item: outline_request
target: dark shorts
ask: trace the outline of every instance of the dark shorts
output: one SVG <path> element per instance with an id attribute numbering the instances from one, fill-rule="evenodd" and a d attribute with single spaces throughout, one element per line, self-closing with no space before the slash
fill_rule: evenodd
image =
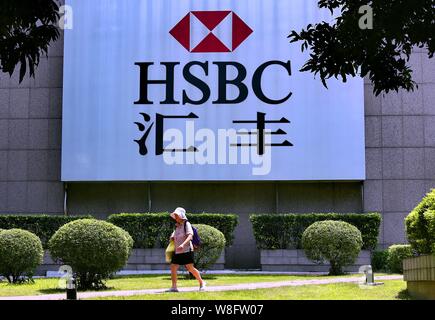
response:
<path id="1" fill-rule="evenodd" d="M 190 251 L 190 252 L 179 254 L 175 254 L 173 255 L 171 263 L 173 264 L 180 265 L 184 265 L 193 264 L 194 262 L 194 255 L 193 251 Z"/>

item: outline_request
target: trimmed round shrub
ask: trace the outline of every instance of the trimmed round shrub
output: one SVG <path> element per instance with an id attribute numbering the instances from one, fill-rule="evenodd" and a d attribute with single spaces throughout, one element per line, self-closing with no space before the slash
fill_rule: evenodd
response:
<path id="1" fill-rule="evenodd" d="M 372 252 L 371 263 L 374 272 L 386 272 L 388 269 L 388 250 L 378 250 Z"/>
<path id="2" fill-rule="evenodd" d="M 12 229 L 8 230 L 0 230 L 0 275 L 4 276 L 8 281 L 10 283 L 16 283 L 23 282 L 27 279 L 31 279 L 37 266 L 41 264 L 43 260 L 43 248 L 40 239 L 34 234 L 28 231 L 17 229 Z"/>
<path id="3" fill-rule="evenodd" d="M 405 219 L 406 231 L 408 240 L 413 249 L 419 254 L 428 254 L 435 253 L 435 188 L 432 191 L 428 193 L 416 207 L 411 212 Z"/>
<path id="4" fill-rule="evenodd" d="M 64 264 L 71 266 L 76 277 L 78 288 L 83 290 L 92 289 L 100 289 L 105 288 L 105 280 L 110 277 L 113 273 L 121 269 L 127 262 L 133 246 L 133 240 L 127 232 L 120 228 L 110 223 L 104 221 L 89 219 L 84 219 L 71 222 L 63 226 L 53 235 L 48 244 L 51 255 L 54 259 L 60 261 Z"/>
<path id="5" fill-rule="evenodd" d="M 327 260 L 330 264 L 330 275 L 336 275 L 343 274 L 342 268 L 347 265 L 354 263 L 360 252 L 363 244 L 361 233 L 357 228 L 350 224 L 342 221 L 334 221 L 328 220 L 314 223 L 305 230 L 302 237 L 302 245 L 308 258 L 318 263 L 323 263 Z"/>
<path id="6" fill-rule="evenodd" d="M 403 260 L 407 258 L 409 258 L 413 256 L 413 251 L 411 246 L 409 245 L 393 245 L 388 248 L 388 261 L 387 259 L 388 270 L 393 273 L 403 273 Z"/>
<path id="7" fill-rule="evenodd" d="M 211 266 L 218 260 L 222 253 L 225 247 L 226 243 L 225 237 L 223 233 L 217 229 L 213 227 L 206 225 L 201 224 L 197 224 L 193 226 L 195 226 L 201 239 L 201 245 L 199 249 L 195 251 L 194 260 L 195 267 L 202 270 L 208 269 Z"/>

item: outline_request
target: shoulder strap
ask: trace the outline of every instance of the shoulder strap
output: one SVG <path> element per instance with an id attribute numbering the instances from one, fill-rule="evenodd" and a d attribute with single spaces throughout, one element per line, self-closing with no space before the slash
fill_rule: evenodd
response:
<path id="1" fill-rule="evenodd" d="M 186 229 L 186 224 L 191 222 L 188 221 L 187 219 L 184 224 L 184 231 L 186 235 L 187 230 Z M 189 249 L 191 249 L 188 251 L 193 251 L 192 246 L 192 240 L 191 240 L 189 245 Z"/>

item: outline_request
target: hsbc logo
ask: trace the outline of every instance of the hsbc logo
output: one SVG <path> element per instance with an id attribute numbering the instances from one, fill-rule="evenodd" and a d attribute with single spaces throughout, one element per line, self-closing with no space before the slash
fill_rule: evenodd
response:
<path id="1" fill-rule="evenodd" d="M 217 61 L 208 61 L 209 53 L 231 53 L 238 49 L 250 36 L 254 31 L 234 11 L 193 11 L 174 17 L 164 31 L 176 46 L 174 39 L 190 53 L 198 53 L 194 55 L 189 55 L 180 61 L 180 51 L 166 52 L 167 46 L 166 40 L 159 49 L 165 51 L 164 56 L 171 60 L 161 61 L 144 61 L 134 63 L 139 69 L 139 95 L 134 105 L 187 106 L 201 106 L 205 108 L 215 105 L 238 105 L 249 101 L 249 106 L 244 105 L 246 110 L 256 109 L 250 97 L 255 96 L 260 104 L 275 105 L 283 104 L 292 97 L 291 88 L 283 86 L 282 76 L 292 77 L 291 60 L 283 61 L 277 60 L 259 61 L 261 56 L 254 49 L 244 53 L 242 61 L 230 61 L 242 57 L 237 55 L 224 55 Z M 253 165 L 261 162 L 262 168 L 253 175 L 265 175 L 270 172 L 271 160 L 270 147 L 294 147 L 288 139 L 280 143 L 272 142 L 272 136 L 276 139 L 287 133 L 280 128 L 276 130 L 269 129 L 268 125 L 287 125 L 291 122 L 285 117 L 272 118 L 264 112 L 257 112 L 255 120 L 252 116 L 245 119 L 237 117 L 232 122 L 229 130 L 218 129 L 217 133 L 211 128 L 203 128 L 195 133 L 194 124 L 201 117 L 196 108 L 189 113 L 180 114 L 156 113 L 154 117 L 147 112 L 142 112 L 143 121 L 135 123 L 143 135 L 140 139 L 133 140 L 139 145 L 139 155 L 146 156 L 149 152 L 147 142 L 153 129 L 155 144 L 155 156 L 163 156 L 166 165 L 181 164 L 221 164 L 222 159 L 237 159 L 239 152 L 245 157 L 250 148 L 257 160 L 251 157 Z M 166 121 L 186 121 L 186 132 L 173 128 L 165 130 Z M 256 129 L 248 131 L 242 128 L 238 131 L 234 128 L 245 124 L 256 125 Z M 201 139 L 196 137 L 199 132 L 204 135 L 207 130 L 206 143 L 199 145 Z M 244 158 L 242 164 L 249 164 L 251 160 Z M 255 66 L 251 61 L 260 62 Z M 228 136 L 231 142 L 227 145 Z M 279 71 L 281 78 L 276 76 Z M 156 92 L 155 87 L 161 88 Z M 259 43 L 252 43 L 254 47 Z M 281 39 L 287 42 L 287 38 Z"/>
<path id="2" fill-rule="evenodd" d="M 185 49 L 192 53 L 225 53 L 232 52 L 238 48 L 254 31 L 233 11 L 191 11 L 176 25 L 169 32 Z"/>
<path id="3" fill-rule="evenodd" d="M 290 61 L 271 60 L 261 64 L 254 70 L 249 70 L 241 62 L 233 61 L 189 61 L 183 67 L 179 61 L 168 61 L 160 62 L 159 66 L 155 66 L 155 61 L 136 62 L 135 65 L 139 67 L 139 99 L 133 103 L 142 106 L 156 103 L 149 99 L 150 86 L 164 86 L 166 93 L 158 103 L 162 105 L 203 105 L 212 100 L 212 104 L 225 105 L 242 103 L 247 100 L 251 89 L 255 96 L 263 103 L 273 105 L 282 104 L 290 99 L 292 93 L 289 89 L 282 92 L 279 97 L 269 97 L 263 87 L 276 85 L 263 81 L 264 75 L 269 69 L 278 67 L 290 77 L 292 73 Z M 182 18 L 169 32 L 185 49 L 192 53 L 230 53 L 237 49 L 254 32 L 234 11 L 191 11 Z M 155 80 L 150 78 L 150 68 L 160 68 L 161 76 Z M 196 87 L 202 94 L 198 99 L 189 95 L 188 88 Z M 175 81 L 183 77 L 186 82 Z M 211 72 L 210 68 L 217 68 L 216 72 Z M 217 76 L 217 79 L 210 79 L 211 76 Z M 252 74 L 251 80 L 246 78 Z M 233 94 L 230 94 L 230 87 Z"/>

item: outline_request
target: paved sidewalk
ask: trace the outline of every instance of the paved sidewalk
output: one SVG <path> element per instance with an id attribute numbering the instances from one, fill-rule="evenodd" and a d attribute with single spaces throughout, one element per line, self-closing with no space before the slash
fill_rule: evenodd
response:
<path id="1" fill-rule="evenodd" d="M 210 275 L 314 275 L 328 275 L 328 272 L 307 272 L 273 271 L 249 270 L 236 270 L 226 269 L 224 270 L 208 270 L 201 274 Z M 131 270 L 124 270 L 116 273 L 117 276 L 145 275 L 170 275 L 170 270 L 143 270 L 139 271 Z M 63 274 L 58 272 L 52 271 L 48 271 L 45 277 L 32 277 L 35 278 L 58 278 L 63 276 Z M 186 272 L 185 269 L 180 269 L 180 274 L 187 274 L 187 270 Z M 356 272 L 351 272 L 348 274 L 359 274 Z"/>
<path id="2" fill-rule="evenodd" d="M 300 280 L 269 282 L 248 283 L 223 286 L 209 286 L 206 291 L 211 292 L 230 291 L 249 290 L 299 286 L 310 285 L 316 285 L 340 283 L 357 283 L 361 281 L 361 277 L 352 277 L 347 278 L 323 279 Z M 145 290 L 113 291 L 87 292 L 78 293 L 78 298 L 83 299 L 103 297 L 110 297 L 114 296 L 119 297 L 123 297 L 148 294 L 161 294 L 165 292 L 165 289 L 147 289 Z M 49 295 L 28 296 L 12 297 L 0 297 L 0 300 L 61 300 L 65 299 L 65 294 L 53 294 Z M 402 280 L 404 276 L 396 275 L 391 276 L 383 276 L 375 277 L 375 279 L 379 281 L 386 280 Z M 198 291 L 198 287 L 190 287 L 186 288 L 179 288 L 180 292 L 194 292 Z"/>

